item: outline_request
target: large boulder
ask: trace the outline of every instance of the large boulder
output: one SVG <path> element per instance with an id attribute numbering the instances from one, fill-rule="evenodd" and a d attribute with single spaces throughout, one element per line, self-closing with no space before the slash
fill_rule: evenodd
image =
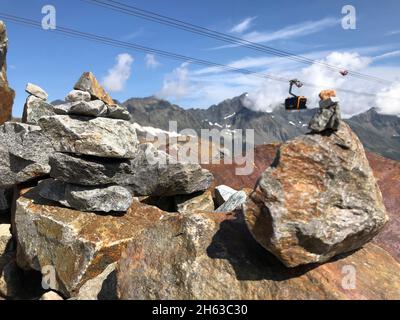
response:
<path id="1" fill-rule="evenodd" d="M 208 189 L 212 183 L 213 177 L 208 171 L 195 164 L 173 163 L 170 164 L 171 159 L 165 152 L 157 150 L 152 144 L 141 144 L 138 148 L 135 158 L 130 160 L 104 159 L 83 157 L 62 153 L 56 153 L 50 157 L 51 170 L 50 175 L 54 178 L 67 183 L 89 186 L 93 186 L 110 184 L 129 185 L 132 191 L 137 195 L 146 195 L 163 196 L 181 194 L 189 194 Z"/>
<path id="2" fill-rule="evenodd" d="M 128 210 L 132 202 L 133 194 L 129 187 L 115 185 L 99 186 L 91 187 L 69 184 L 53 179 L 49 179 L 42 181 L 39 185 L 39 195 L 46 199 L 55 201 L 65 206 L 83 211 L 108 212 L 122 212 Z"/>
<path id="3" fill-rule="evenodd" d="M 39 120 L 39 124 L 45 134 L 51 141 L 56 151 L 110 158 L 132 158 L 136 156 L 138 142 L 135 129 L 128 121 L 104 118 L 75 117 L 62 115 L 55 115 L 57 116 L 44 117 Z"/>
<path id="4" fill-rule="evenodd" d="M 18 236 L 17 257 L 18 265 L 25 269 L 33 269 L 39 271 L 46 270 L 46 272 L 54 271 L 51 276 L 54 281 L 49 281 L 51 289 L 61 292 L 65 297 L 77 296 L 82 285 L 100 275 L 105 270 L 107 266 L 119 260 L 122 251 L 133 238 L 161 219 L 165 213 L 157 208 L 142 204 L 138 201 L 134 201 L 128 211 L 123 215 L 102 215 L 86 212 L 82 212 L 56 206 L 53 202 L 45 200 L 39 196 L 37 187 L 26 192 L 17 200 L 15 218 L 16 232 Z"/>
<path id="5" fill-rule="evenodd" d="M 7 79 L 7 73 L 6 58 L 8 46 L 8 41 L 5 24 L 0 20 L 0 125 L 7 121 L 11 119 L 13 102 L 14 102 L 15 92 L 9 87 Z"/>
<path id="6" fill-rule="evenodd" d="M 77 90 L 84 91 L 90 93 L 91 96 L 93 100 L 95 99 L 99 99 L 109 105 L 113 105 L 114 103 L 113 99 L 112 99 L 102 87 L 93 74 L 94 73 L 88 72 L 86 72 L 82 74 L 82 75 L 76 84 L 75 83 L 74 89 Z"/>
<path id="7" fill-rule="evenodd" d="M 338 254 L 352 251 L 359 248 L 372 239 L 382 228 L 388 220 L 382 197 L 360 141 L 347 124 L 341 122 L 337 132 L 329 134 L 310 134 L 298 137 L 282 145 L 272 166 L 263 173 L 258 182 L 254 191 L 244 206 L 247 225 L 254 237 L 261 245 L 279 258 L 286 266 L 293 267 L 298 265 L 326 261 Z"/>
<path id="8" fill-rule="evenodd" d="M 117 284 L 118 294 L 121 299 L 228 299 L 262 299 L 400 299 L 400 264 L 382 249 L 374 245 L 370 244 L 351 255 L 344 255 L 334 261 L 318 266 L 301 266 L 294 269 L 286 268 L 271 254 L 263 248 L 252 238 L 241 215 L 228 215 L 217 213 L 197 213 L 188 215 L 167 216 L 142 233 L 135 235 L 117 265 Z"/>
<path id="9" fill-rule="evenodd" d="M 47 175 L 51 169 L 48 163 L 49 155 L 54 152 L 53 148 L 49 140 L 43 135 L 39 126 L 10 122 L 8 122 L 0 126 L 0 187 L 9 187 L 29 180 Z"/>

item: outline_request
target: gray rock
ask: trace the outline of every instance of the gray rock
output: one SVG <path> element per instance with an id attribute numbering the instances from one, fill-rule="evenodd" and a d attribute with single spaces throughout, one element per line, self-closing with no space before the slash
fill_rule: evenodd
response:
<path id="1" fill-rule="evenodd" d="M 73 102 L 66 102 L 68 103 L 64 103 L 53 105 L 54 112 L 58 115 L 65 115 L 69 114 L 69 111 L 73 104 Z"/>
<path id="2" fill-rule="evenodd" d="M 101 117 L 115 119 L 125 120 L 129 121 L 131 118 L 130 114 L 125 108 L 115 104 L 113 105 L 107 105 L 101 100 L 92 100 L 91 102 L 89 98 L 89 101 L 81 100 L 76 101 L 72 101 L 58 105 L 53 106 L 54 113 L 60 115 L 65 115 L 69 114 L 74 115 L 79 115 L 95 117 Z M 90 94 L 84 91 L 74 90 L 76 91 L 85 93 L 90 96 Z"/>
<path id="3" fill-rule="evenodd" d="M 200 191 L 207 190 L 211 185 L 213 180 L 213 176 L 208 170 L 202 169 L 199 164 L 176 163 L 165 153 L 158 150 L 150 144 L 143 144 L 141 147 L 141 152 L 132 160 L 133 174 L 130 186 L 137 195 L 169 196 L 183 194 L 191 194 Z"/>
<path id="4" fill-rule="evenodd" d="M 311 120 L 309 124 L 309 128 L 314 132 L 322 132 L 326 130 L 332 130 L 337 131 L 339 127 L 341 120 L 341 116 L 339 103 L 329 99 L 320 101 L 320 107 L 315 114 Z"/>
<path id="5" fill-rule="evenodd" d="M 43 89 L 36 85 L 31 83 L 28 83 L 25 90 L 26 92 L 39 98 L 45 101 L 48 99 L 48 95 Z"/>
<path id="6" fill-rule="evenodd" d="M 51 170 L 50 175 L 54 178 L 69 183 L 81 185 L 92 186 L 110 184 L 129 185 L 136 195 L 156 195 L 160 196 L 182 194 L 189 194 L 208 189 L 212 182 L 213 178 L 212 174 L 195 164 L 167 164 L 170 160 L 169 156 L 165 153 L 156 149 L 152 144 L 143 144 L 139 146 L 135 159 L 129 160 L 106 160 L 90 157 L 80 157 L 68 154 L 60 153 L 56 153 L 50 157 Z"/>
<path id="7" fill-rule="evenodd" d="M 108 110 L 107 117 L 117 119 L 127 120 L 127 121 L 131 120 L 131 117 L 129 112 L 128 111 L 128 110 L 121 106 L 117 105 L 111 105 L 107 106 Z"/>
<path id="8" fill-rule="evenodd" d="M 241 206 L 245 203 L 247 199 L 247 195 L 246 192 L 242 191 L 238 191 L 232 195 L 231 196 L 224 204 L 217 209 L 216 208 L 216 212 L 231 212 L 241 208 Z"/>
<path id="9" fill-rule="evenodd" d="M 291 267 L 309 263 L 322 263 L 339 254 L 352 251 L 359 248 L 372 239 L 384 226 L 388 219 L 380 191 L 362 145 L 357 137 L 347 124 L 342 121 L 337 132 L 329 134 L 311 134 L 300 136 L 282 145 L 273 166 L 267 169 L 259 179 L 255 189 L 244 205 L 246 222 L 255 239 L 264 247 L 280 259 L 286 266 Z"/>
<path id="10" fill-rule="evenodd" d="M 22 122 L 30 124 L 37 125 L 40 118 L 44 116 L 51 116 L 56 114 L 53 106 L 42 99 L 32 95 L 27 98 L 25 105 L 23 113 Z"/>
<path id="11" fill-rule="evenodd" d="M 237 192 L 237 190 L 225 185 L 220 185 L 216 187 L 215 188 L 215 195 L 216 203 L 219 207 L 220 206 L 226 202 L 233 194 Z"/>
<path id="12" fill-rule="evenodd" d="M 74 115 L 80 115 L 92 117 L 97 117 L 106 116 L 108 111 L 107 107 L 103 101 L 99 100 L 88 101 L 90 102 L 81 101 L 73 103 L 68 113 Z"/>
<path id="13" fill-rule="evenodd" d="M 46 199 L 58 202 L 67 207 L 82 211 L 109 212 L 120 212 L 128 210 L 132 202 L 133 198 L 132 192 L 128 187 L 118 186 L 85 187 L 66 183 L 52 179 L 48 179 L 40 182 L 38 187 L 40 196 Z"/>
<path id="14" fill-rule="evenodd" d="M 50 158 L 49 163 L 51 167 L 50 176 L 64 182 L 81 185 L 88 186 L 104 185 L 109 184 L 129 185 L 133 181 L 132 172 L 131 160 L 109 159 L 103 159 L 95 157 L 80 156 L 64 153 L 54 153 Z"/>
<path id="15" fill-rule="evenodd" d="M 50 167 L 48 164 L 48 158 L 54 151 L 50 142 L 42 133 L 40 127 L 21 123 L 8 122 L 0 127 L 0 187 L 10 187 L 16 184 L 47 175 L 50 171 Z"/>
<path id="16" fill-rule="evenodd" d="M 138 142 L 135 129 L 129 122 L 121 120 L 102 118 L 74 117 L 70 116 L 56 115 L 58 116 L 44 117 L 39 120 L 39 124 L 45 134 L 51 141 L 56 151 L 110 158 L 132 158 L 136 156 Z"/>
<path id="17" fill-rule="evenodd" d="M 65 100 L 69 102 L 85 101 L 87 102 L 91 100 L 91 96 L 88 92 L 80 90 L 73 90 L 66 96 Z"/>

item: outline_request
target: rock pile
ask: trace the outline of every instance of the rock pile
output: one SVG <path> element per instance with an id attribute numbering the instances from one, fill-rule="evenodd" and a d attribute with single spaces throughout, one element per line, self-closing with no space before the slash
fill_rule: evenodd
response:
<path id="1" fill-rule="evenodd" d="M 135 128 L 129 121 L 129 113 L 123 108 L 113 103 L 111 98 L 105 92 L 91 73 L 84 73 L 67 97 L 67 104 L 56 106 L 55 115 L 41 116 L 37 121 L 44 134 L 49 140 L 56 152 L 49 159 L 51 178 L 40 183 L 40 195 L 46 199 L 56 201 L 65 206 L 79 210 L 107 212 L 116 211 L 125 211 L 129 208 L 134 196 L 158 196 L 188 194 L 208 189 L 212 181 L 212 175 L 198 165 L 174 163 L 168 155 L 147 144 L 139 145 Z M 28 90 L 33 94 L 35 90 Z"/>

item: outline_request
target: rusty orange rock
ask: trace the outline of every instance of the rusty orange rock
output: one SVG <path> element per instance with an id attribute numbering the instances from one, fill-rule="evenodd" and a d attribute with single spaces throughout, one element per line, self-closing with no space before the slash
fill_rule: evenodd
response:
<path id="1" fill-rule="evenodd" d="M 0 20 L 0 125 L 7 121 L 11 120 L 12 114 L 12 108 L 15 96 L 15 92 L 9 86 L 7 79 L 6 54 L 7 56 L 8 42 L 6 28 L 3 22 Z"/>
<path id="2" fill-rule="evenodd" d="M 123 215 L 103 215 L 73 210 L 58 206 L 53 202 L 45 200 L 39 196 L 36 189 L 31 189 L 26 192 L 17 200 L 14 220 L 18 239 L 17 260 L 19 267 L 26 269 L 34 269 L 40 271 L 47 266 L 53 266 L 55 281 L 51 283 L 51 288 L 62 293 L 67 297 L 77 295 L 81 286 L 89 280 L 95 278 L 103 272 L 107 266 L 117 261 L 120 257 L 122 251 L 133 237 L 158 221 L 163 216 L 164 212 L 155 207 L 150 206 L 134 201 L 130 209 Z"/>
<path id="3" fill-rule="evenodd" d="M 88 92 L 91 94 L 92 98 L 99 99 L 106 103 L 108 105 L 113 105 L 115 104 L 113 100 L 100 84 L 92 72 L 85 72 L 80 78 L 74 87 L 75 90 L 79 90 Z"/>
<path id="4" fill-rule="evenodd" d="M 336 91 L 334 90 L 324 90 L 320 92 L 319 96 L 321 100 L 326 100 L 332 97 L 336 97 Z"/>
<path id="5" fill-rule="evenodd" d="M 168 216 L 153 225 L 144 232 L 137 234 L 122 255 L 117 267 L 117 284 L 118 294 L 121 299 L 252 299 L 270 300 L 291 299 L 400 299 L 400 264 L 384 250 L 376 245 L 370 244 L 350 255 L 344 255 L 323 265 L 302 266 L 292 269 L 286 268 L 271 254 L 260 246 L 252 237 L 248 230 L 241 214 L 195 213 L 190 215 Z"/>

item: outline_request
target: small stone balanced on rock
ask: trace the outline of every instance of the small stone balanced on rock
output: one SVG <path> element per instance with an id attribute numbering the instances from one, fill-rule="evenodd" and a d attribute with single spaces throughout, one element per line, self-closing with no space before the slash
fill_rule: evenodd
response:
<path id="1" fill-rule="evenodd" d="M 288 267 L 311 263 L 322 263 L 339 254 L 352 251 L 359 248 L 372 239 L 383 227 L 388 220 L 381 193 L 375 179 L 361 142 L 348 125 L 339 120 L 338 109 L 321 109 L 312 121 L 312 127 L 325 132 L 321 133 L 314 132 L 300 136 L 281 145 L 273 165 L 262 174 L 253 192 L 244 205 L 245 220 L 253 237 L 265 248 L 276 256 Z M 323 122 L 316 121 L 317 117 L 322 117 Z M 326 110 L 330 113 L 329 117 L 324 116 Z M 333 116 L 335 125 L 331 126 Z M 313 126 L 318 122 L 318 127 Z M 331 130 L 337 127 L 337 131 Z"/>
<path id="2" fill-rule="evenodd" d="M 207 189 L 212 181 L 212 175 L 197 165 L 177 163 L 169 164 L 165 161 L 169 156 L 149 144 L 139 144 L 134 126 L 130 122 L 130 115 L 123 107 L 116 105 L 91 73 L 84 73 L 66 98 L 67 103 L 53 107 L 56 115 L 40 117 L 38 123 L 44 134 L 51 142 L 56 152 L 49 159 L 51 179 L 44 180 L 39 185 L 39 193 L 43 198 L 55 201 L 65 206 L 82 211 L 109 212 L 123 212 L 129 208 L 134 196 L 154 196 L 184 194 L 189 194 Z"/>
<path id="3" fill-rule="evenodd" d="M 311 120 L 309 124 L 309 129 L 316 133 L 325 131 L 330 130 L 337 131 L 341 120 L 340 108 L 338 99 L 336 97 L 336 90 L 324 90 L 319 94 L 320 100 L 320 107 L 314 116 Z"/>

